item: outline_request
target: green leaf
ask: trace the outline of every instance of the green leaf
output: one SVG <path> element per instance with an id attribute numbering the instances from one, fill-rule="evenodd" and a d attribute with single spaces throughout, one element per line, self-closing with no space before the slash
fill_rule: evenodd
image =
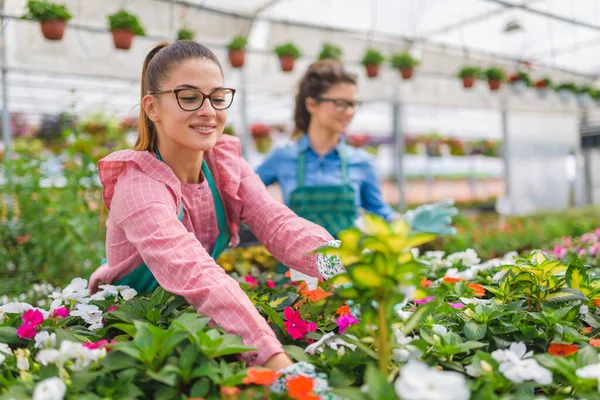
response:
<path id="1" fill-rule="evenodd" d="M 186 313 L 173 320 L 168 330 L 175 328 L 192 333 L 196 333 L 202 331 L 207 325 L 210 319 L 206 317 L 203 317 L 196 313 Z"/>
<path id="2" fill-rule="evenodd" d="M 473 341 L 469 341 L 467 342 L 458 344 L 455 346 L 456 350 L 459 350 L 459 352 L 465 352 L 470 350 L 487 346 L 487 344 L 485 343 L 477 342 Z"/>
<path id="3" fill-rule="evenodd" d="M 423 321 L 438 308 L 439 302 L 435 300 L 430 302 L 423 305 L 418 306 L 416 310 L 409 318 L 401 329 L 404 334 L 407 335 L 409 334 L 419 326 L 420 326 Z"/>
<path id="4" fill-rule="evenodd" d="M 366 394 L 362 392 L 359 388 L 336 388 L 331 390 L 331 392 L 341 397 L 342 398 L 350 400 L 363 400 L 367 399 Z"/>
<path id="5" fill-rule="evenodd" d="M 198 350 L 195 345 L 191 344 L 185 346 L 181 353 L 179 360 L 179 365 L 182 370 L 191 370 L 198 356 Z"/>
<path id="6" fill-rule="evenodd" d="M 386 221 L 377 215 L 368 212 L 363 214 L 363 221 L 368 235 L 375 236 L 386 236 L 391 234 L 391 228 Z"/>
<path id="7" fill-rule="evenodd" d="M 167 365 L 157 373 L 147 369 L 146 373 L 149 377 L 156 381 L 160 382 L 172 387 L 176 386 L 178 378 L 177 374 L 178 370 L 174 365 Z"/>
<path id="8" fill-rule="evenodd" d="M 286 307 L 290 306 L 297 300 L 299 296 L 297 293 L 289 292 L 282 292 L 272 295 L 268 304 L 272 308 L 277 311 L 283 311 Z"/>
<path id="9" fill-rule="evenodd" d="M 354 286 L 358 288 L 378 288 L 382 286 L 384 282 L 384 280 L 380 274 L 378 274 L 374 267 L 370 265 L 366 264 L 356 264 L 348 267 L 348 273 L 352 279 Z"/>
<path id="10" fill-rule="evenodd" d="M 209 392 L 211 387 L 211 383 L 209 379 L 205 378 L 201 378 L 192 385 L 190 392 L 190 397 L 195 398 L 205 398 Z"/>
<path id="11" fill-rule="evenodd" d="M 550 302 L 559 302 L 579 300 L 584 300 L 582 301 L 588 300 L 586 296 L 580 291 L 576 289 L 566 288 L 561 289 L 546 296 L 544 300 Z"/>
<path id="12" fill-rule="evenodd" d="M 110 327 L 113 328 L 118 329 L 126 333 L 131 337 L 135 337 L 137 330 L 135 326 L 131 324 L 119 323 L 115 323 L 117 324 L 111 324 Z"/>
<path id="13" fill-rule="evenodd" d="M 358 250 L 360 241 L 362 234 L 359 229 L 355 228 L 351 228 L 343 231 L 339 233 L 339 239 L 343 244 L 344 247 L 350 249 L 354 249 Z"/>
<path id="14" fill-rule="evenodd" d="M 479 324 L 474 321 L 468 321 L 465 325 L 463 331 L 467 339 L 475 341 L 483 339 L 485 337 L 487 330 L 487 324 Z"/>
<path id="15" fill-rule="evenodd" d="M 284 345 L 283 347 L 287 354 L 291 356 L 292 358 L 298 362 L 304 362 L 311 363 L 312 361 L 309 355 L 305 353 L 304 349 L 300 347 L 293 345 Z"/>
<path id="16" fill-rule="evenodd" d="M 356 378 L 353 372 L 350 371 L 346 373 L 336 367 L 334 367 L 331 372 L 329 378 L 329 384 L 334 387 L 349 387 L 355 382 Z"/>
<path id="17" fill-rule="evenodd" d="M 16 333 L 17 329 L 12 327 L 0 327 L 0 342 L 8 344 L 19 343 L 20 339 Z"/>
<path id="18" fill-rule="evenodd" d="M 119 351 L 124 353 L 140 361 L 142 361 L 142 352 L 137 348 L 130 342 L 121 342 L 114 345 L 113 346 L 113 350 Z"/>
<path id="19" fill-rule="evenodd" d="M 265 312 L 268 316 L 270 320 L 278 326 L 281 330 L 285 332 L 286 330 L 283 321 L 282 317 L 274 310 L 269 306 L 265 304 L 261 304 L 260 306 Z"/>
<path id="20" fill-rule="evenodd" d="M 583 264 L 579 260 L 575 260 L 568 268 L 565 275 L 566 282 L 569 287 L 574 289 L 578 289 L 588 286 L 589 282 L 587 273 Z"/>
<path id="21" fill-rule="evenodd" d="M 583 345 L 585 346 L 581 347 L 577 353 L 577 367 L 581 368 L 588 365 L 598 363 L 598 354 L 595 349 L 588 345 Z"/>
<path id="22" fill-rule="evenodd" d="M 365 376 L 365 382 L 368 387 L 368 393 L 373 394 L 377 394 L 377 400 L 396 400 L 397 398 L 393 386 L 387 381 L 386 376 L 381 373 L 373 364 L 369 364 L 366 371 Z"/>
<path id="23" fill-rule="evenodd" d="M 223 340 L 219 346 L 212 355 L 212 358 L 229 355 L 242 353 L 258 349 L 256 347 L 243 345 L 240 337 L 233 335 L 226 335 Z"/>

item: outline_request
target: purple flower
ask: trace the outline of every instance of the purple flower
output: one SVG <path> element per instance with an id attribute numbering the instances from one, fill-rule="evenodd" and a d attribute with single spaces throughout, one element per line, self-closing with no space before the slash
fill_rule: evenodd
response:
<path id="1" fill-rule="evenodd" d="M 428 303 L 434 300 L 435 297 L 433 296 L 429 296 L 419 300 L 414 300 L 414 302 L 416 305 L 420 305 Z"/>
<path id="2" fill-rule="evenodd" d="M 448 302 L 447 304 L 451 306 L 453 308 L 458 309 L 462 309 L 464 306 L 464 304 L 460 302 L 456 303 Z"/>
<path id="3" fill-rule="evenodd" d="M 360 321 L 350 314 L 347 314 L 340 317 L 336 321 L 339 327 L 339 334 L 341 334 L 351 325 L 359 323 L 359 322 Z"/>

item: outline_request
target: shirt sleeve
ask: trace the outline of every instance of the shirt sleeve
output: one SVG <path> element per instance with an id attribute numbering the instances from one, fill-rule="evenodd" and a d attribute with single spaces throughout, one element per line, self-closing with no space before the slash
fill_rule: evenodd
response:
<path id="1" fill-rule="evenodd" d="M 247 225 L 257 238 L 275 258 L 288 267 L 313 277 L 323 278 L 323 274 L 320 273 L 316 254 L 308 254 L 331 241 L 333 237 L 322 227 L 298 216 L 285 205 L 273 199 L 268 193 L 265 186 L 257 174 L 253 172 L 249 164 L 240 157 L 242 165 L 242 175 L 239 195 L 243 202 L 241 217 L 241 221 Z"/>
<path id="2" fill-rule="evenodd" d="M 371 162 L 369 160 L 365 160 L 363 166 L 365 173 L 364 180 L 361 184 L 361 206 L 367 211 L 378 215 L 387 220 L 388 222 L 395 218 L 400 216 L 400 214 L 393 210 L 393 208 L 384 201 L 380 188 L 380 182 L 376 174 L 375 169 Z"/>
<path id="3" fill-rule="evenodd" d="M 173 199 L 166 188 L 161 188 L 166 196 L 161 196 L 155 188 L 150 188 L 145 197 L 131 195 L 134 191 L 123 187 L 119 181 L 116 188 L 111 210 L 111 218 L 115 218 L 116 223 L 124 232 L 128 240 L 133 244 L 160 285 L 167 291 L 184 297 L 201 314 L 208 316 L 212 322 L 220 326 L 228 332 L 242 337 L 244 344 L 257 347 L 258 351 L 243 353 L 250 365 L 262 365 L 272 356 L 283 351 L 282 346 L 267 323 L 236 281 L 225 273 L 208 254 L 193 233 L 189 232 L 178 219 Z"/>
<path id="4" fill-rule="evenodd" d="M 256 169 L 256 173 L 260 178 L 265 186 L 268 186 L 278 181 L 277 173 L 277 169 L 279 165 L 280 158 L 278 155 L 278 150 L 274 150 L 276 151 L 271 152 L 259 167 Z"/>

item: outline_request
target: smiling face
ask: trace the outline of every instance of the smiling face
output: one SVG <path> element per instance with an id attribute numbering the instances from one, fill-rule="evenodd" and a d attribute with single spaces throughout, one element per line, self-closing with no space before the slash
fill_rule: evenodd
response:
<path id="1" fill-rule="evenodd" d="M 345 132 L 355 113 L 355 107 L 350 105 L 356 104 L 356 85 L 349 83 L 337 83 L 323 93 L 320 97 L 325 101 L 316 101 L 310 97 L 306 99 L 307 104 L 307 109 L 311 115 L 311 124 L 315 123 L 329 131 L 340 133 Z"/>
<path id="2" fill-rule="evenodd" d="M 227 110 L 215 110 L 207 97 L 200 108 L 194 111 L 185 111 L 179 105 L 175 94 L 170 93 L 155 95 L 145 95 L 142 101 L 142 105 L 148 116 L 155 124 L 159 143 L 161 147 L 167 147 L 175 151 L 207 151 L 213 148 L 223 131 L 227 117 Z M 206 94 L 210 94 L 216 89 L 223 87 L 224 81 L 222 73 L 218 65 L 206 58 L 193 58 L 172 66 L 169 70 L 166 77 L 160 84 L 158 91 L 186 88 L 197 89 Z M 180 94 L 180 103 L 184 108 L 188 108 L 188 103 L 195 101 L 187 95 Z"/>

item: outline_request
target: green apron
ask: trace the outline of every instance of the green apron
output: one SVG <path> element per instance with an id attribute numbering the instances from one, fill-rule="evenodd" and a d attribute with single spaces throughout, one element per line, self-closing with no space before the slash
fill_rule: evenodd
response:
<path id="1" fill-rule="evenodd" d="M 203 159 L 202 170 L 211 190 L 214 202 L 219 232 L 219 233 L 210 256 L 216 261 L 223 251 L 228 247 L 230 239 L 230 234 L 225 215 L 223 204 L 210 171 Z M 114 283 L 116 285 L 126 285 L 135 289 L 138 293 L 143 294 L 149 293 L 156 289 L 159 285 L 152 273 L 145 263 L 142 264 L 125 276 Z M 183 217 L 183 203 L 181 200 L 178 218 L 181 222 Z M 159 160 L 164 161 L 157 149 L 155 152 Z"/>
<path id="2" fill-rule="evenodd" d="M 348 176 L 347 160 L 344 142 L 339 145 L 343 181 L 342 185 L 310 186 L 305 186 L 305 151 L 299 154 L 297 179 L 298 187 L 291 193 L 289 206 L 297 215 L 323 227 L 333 236 L 337 238 L 338 233 L 353 226 L 357 215 L 357 210 L 355 200 L 355 190 L 350 184 Z M 285 273 L 288 268 L 279 263 L 276 272 Z"/>

